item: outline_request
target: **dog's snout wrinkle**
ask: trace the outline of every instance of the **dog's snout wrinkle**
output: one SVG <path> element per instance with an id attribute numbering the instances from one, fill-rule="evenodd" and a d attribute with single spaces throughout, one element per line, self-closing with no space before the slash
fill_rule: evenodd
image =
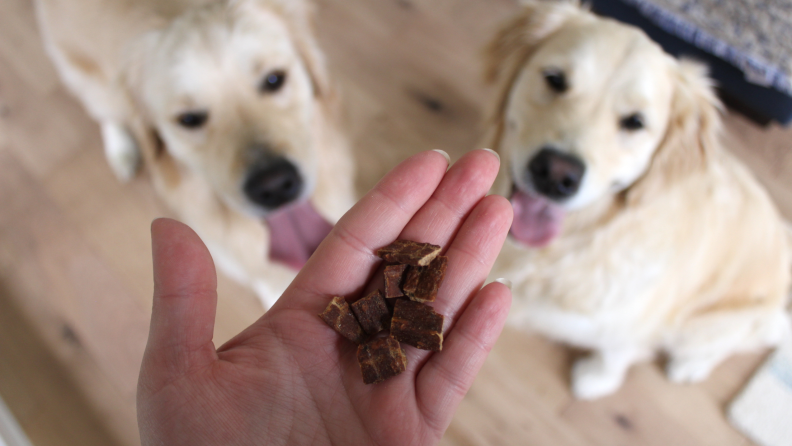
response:
<path id="1" fill-rule="evenodd" d="M 258 165 L 251 170 L 244 184 L 244 192 L 251 201 L 269 210 L 273 210 L 297 199 L 303 190 L 303 180 L 298 170 L 294 164 L 284 158 L 276 158 Z"/>
<path id="2" fill-rule="evenodd" d="M 568 198 L 577 193 L 585 171 L 585 164 L 576 156 L 561 152 L 556 149 L 546 147 L 533 157 L 528 164 L 528 175 L 536 191 L 552 199 L 561 199 Z"/>

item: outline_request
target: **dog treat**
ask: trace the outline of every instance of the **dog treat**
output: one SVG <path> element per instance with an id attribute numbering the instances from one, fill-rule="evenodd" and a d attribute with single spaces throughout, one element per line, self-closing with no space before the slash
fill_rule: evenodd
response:
<path id="1" fill-rule="evenodd" d="M 405 240 L 396 240 L 395 242 L 377 251 L 377 255 L 387 262 L 392 263 L 406 264 L 416 266 L 426 266 L 439 254 L 441 247 L 434 245 Z"/>
<path id="2" fill-rule="evenodd" d="M 344 297 L 334 297 L 327 307 L 319 316 L 322 319 L 333 329 L 346 338 L 358 344 L 362 344 L 365 339 L 365 335 Z"/>
<path id="3" fill-rule="evenodd" d="M 389 336 L 376 338 L 358 347 L 358 360 L 365 384 L 377 383 L 398 375 L 402 372 L 406 370 L 407 359 L 398 341 Z"/>
<path id="4" fill-rule="evenodd" d="M 378 250 L 377 254 L 387 263 L 384 269 L 385 292 L 377 290 L 349 305 L 343 297 L 334 297 L 320 317 L 330 326 L 343 336 L 359 344 L 357 353 L 364 384 L 378 383 L 397 375 L 406 370 L 407 360 L 399 342 L 403 342 L 423 350 L 442 351 L 444 317 L 423 302 L 434 302 L 443 281 L 448 263 L 448 258 L 439 254 L 441 247 L 433 245 L 405 240 L 398 240 L 390 245 Z M 378 333 L 390 329 L 390 336 L 384 336 Z"/>
<path id="5" fill-rule="evenodd" d="M 397 300 L 395 304 L 394 313 L 391 323 L 391 336 L 396 340 L 423 350 L 441 351 L 443 339 L 442 329 L 444 317 L 425 304 L 406 300 Z"/>
<path id="6" fill-rule="evenodd" d="M 434 302 L 440 286 L 444 278 L 448 262 L 448 258 L 444 256 L 439 256 L 426 267 L 410 267 L 406 275 L 402 289 L 405 295 L 415 302 Z"/>
<path id="7" fill-rule="evenodd" d="M 363 330 L 370 335 L 378 333 L 389 328 L 390 324 L 391 315 L 382 294 L 380 290 L 376 290 L 367 296 L 350 305 L 351 308 L 359 323 Z"/>
<path id="8" fill-rule="evenodd" d="M 419 285 L 423 271 L 426 267 L 409 267 L 408 271 L 406 272 L 403 284 L 402 289 L 406 297 L 410 298 L 410 296 L 415 294 L 415 292 Z"/>
<path id="9" fill-rule="evenodd" d="M 385 298 L 395 298 L 404 296 L 402 289 L 402 284 L 405 271 L 408 267 L 408 265 L 403 264 L 399 265 L 390 265 L 386 266 L 384 271 L 385 287 Z"/>
<path id="10" fill-rule="evenodd" d="M 401 296 L 403 297 L 393 298 L 385 298 L 386 304 L 392 316 L 395 304 L 396 301 L 401 300 L 407 300 L 409 299 L 405 296 Z"/>

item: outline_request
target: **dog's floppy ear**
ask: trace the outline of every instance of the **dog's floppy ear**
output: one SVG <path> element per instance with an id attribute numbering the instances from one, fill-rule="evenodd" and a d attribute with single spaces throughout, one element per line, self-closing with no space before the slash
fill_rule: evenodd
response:
<path id="1" fill-rule="evenodd" d="M 491 42 L 485 49 L 485 81 L 496 84 L 496 93 L 495 100 L 488 113 L 487 130 L 484 145 L 498 151 L 503 131 L 503 117 L 513 85 L 522 68 L 542 41 L 555 32 L 572 17 L 581 16 L 582 10 L 577 0 L 568 1 L 523 1 L 521 11 L 513 18 L 503 24 Z"/>
<path id="2" fill-rule="evenodd" d="M 135 123 L 137 139 L 142 142 L 150 139 L 151 134 L 155 133 L 153 122 L 145 105 L 144 94 L 144 86 L 151 55 L 155 53 L 156 48 L 160 41 L 161 30 L 153 30 L 144 34 L 131 43 L 125 55 L 119 79 L 120 87 L 125 93 L 130 107 L 128 120 Z M 146 164 L 159 156 L 164 147 L 161 143 L 161 139 L 157 138 L 158 144 L 152 144 L 142 143 L 140 148 Z"/>
<path id="3" fill-rule="evenodd" d="M 654 153 L 649 170 L 627 190 L 627 202 L 635 204 L 642 201 L 689 175 L 707 168 L 719 147 L 718 140 L 721 128 L 720 105 L 705 66 L 692 61 L 682 60 L 677 63 L 673 72 L 675 87 L 667 129 L 663 141 Z"/>
<path id="4" fill-rule="evenodd" d="M 318 97 L 325 97 L 330 95 L 330 83 L 325 60 L 323 54 L 315 40 L 313 33 L 313 28 L 311 22 L 310 17 L 307 12 L 304 16 L 295 18 L 292 26 L 295 28 L 293 35 L 299 53 L 305 64 L 312 81 L 314 89 L 314 94 Z"/>
<path id="5" fill-rule="evenodd" d="M 129 130 L 135 135 L 146 168 L 153 172 L 152 178 L 157 188 L 172 188 L 178 186 L 181 177 L 175 160 L 169 152 L 145 104 L 144 96 L 145 84 L 151 62 L 161 41 L 161 31 L 155 30 L 145 34 L 135 41 L 128 51 L 121 77 L 122 83 L 133 109 L 128 119 Z"/>
<path id="6" fill-rule="evenodd" d="M 511 77 L 526 61 L 539 43 L 558 29 L 571 17 L 581 14 L 581 7 L 577 1 L 534 1 L 523 2 L 520 12 L 501 26 L 495 37 L 486 48 L 486 68 L 485 79 L 490 82 Z"/>
<path id="7" fill-rule="evenodd" d="M 314 11 L 313 6 L 304 0 L 230 0 L 230 7 L 244 13 L 246 8 L 263 8 L 276 12 L 285 19 L 294 43 L 299 54 L 306 67 L 311 80 L 315 96 L 320 97 L 325 97 L 331 94 L 329 76 L 323 54 L 314 38 L 312 22 Z"/>

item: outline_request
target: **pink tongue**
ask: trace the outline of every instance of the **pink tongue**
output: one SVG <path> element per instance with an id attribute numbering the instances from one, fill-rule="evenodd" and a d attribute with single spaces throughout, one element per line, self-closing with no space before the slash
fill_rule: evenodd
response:
<path id="1" fill-rule="evenodd" d="M 564 211 L 556 204 L 545 198 L 517 190 L 511 198 L 514 211 L 514 219 L 511 229 L 512 236 L 519 241 L 534 247 L 540 247 L 546 245 L 560 232 L 564 217 Z"/>
<path id="2" fill-rule="evenodd" d="M 288 207 L 265 219 L 270 229 L 270 251 L 269 256 L 271 260 L 283 263 L 297 270 L 303 266 L 321 242 L 330 232 L 332 225 L 322 218 L 308 201 Z"/>

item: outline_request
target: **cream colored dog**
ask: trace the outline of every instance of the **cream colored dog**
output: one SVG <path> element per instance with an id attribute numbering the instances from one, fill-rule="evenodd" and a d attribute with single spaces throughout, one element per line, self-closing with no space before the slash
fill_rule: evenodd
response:
<path id="1" fill-rule="evenodd" d="M 123 180 L 133 177 L 142 158 L 164 200 L 202 236 L 218 265 L 234 278 L 254 288 L 267 308 L 275 301 L 332 226 L 354 201 L 352 158 L 331 116 L 333 99 L 322 56 L 313 39 L 305 3 L 294 0 L 183 1 L 133 0 L 39 0 L 37 6 L 41 28 L 50 54 L 62 78 L 101 127 L 107 159 L 117 176 Z"/>
<path id="2" fill-rule="evenodd" d="M 638 29 L 596 16 L 574 4 L 531 3 L 500 32 L 490 49 L 492 75 L 502 81 L 489 141 L 505 160 L 499 191 L 510 197 L 516 214 L 510 237 L 492 275 L 511 278 L 515 287 L 511 323 L 594 352 L 576 363 L 571 376 L 575 396 L 592 399 L 618 390 L 630 365 L 662 351 L 668 355 L 667 375 L 674 382 L 703 381 L 717 364 L 734 352 L 775 344 L 790 330 L 784 310 L 792 266 L 791 242 L 776 208 L 751 174 L 720 145 L 718 104 L 701 65 L 672 59 Z"/>

